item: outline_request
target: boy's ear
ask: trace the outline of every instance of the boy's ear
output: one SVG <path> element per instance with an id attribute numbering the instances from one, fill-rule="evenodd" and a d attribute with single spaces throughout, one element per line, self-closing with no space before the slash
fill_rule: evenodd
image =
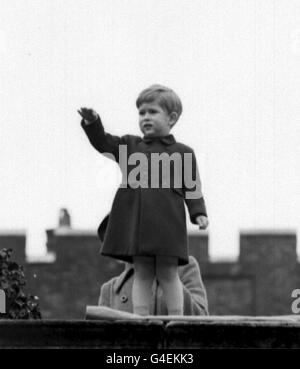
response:
<path id="1" fill-rule="evenodd" d="M 174 112 L 173 112 L 169 115 L 170 119 L 170 123 L 171 127 L 173 127 L 177 121 L 178 119 L 178 113 Z"/>

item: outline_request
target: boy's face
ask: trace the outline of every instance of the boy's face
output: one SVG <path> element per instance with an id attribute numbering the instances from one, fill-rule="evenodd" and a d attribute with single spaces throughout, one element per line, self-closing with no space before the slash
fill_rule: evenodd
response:
<path id="1" fill-rule="evenodd" d="M 168 135 L 172 127 L 176 123 L 177 113 L 168 114 L 158 103 L 154 101 L 155 102 L 145 103 L 141 104 L 138 109 L 139 113 L 139 125 L 142 132 L 145 136 L 150 137 L 162 137 Z"/>

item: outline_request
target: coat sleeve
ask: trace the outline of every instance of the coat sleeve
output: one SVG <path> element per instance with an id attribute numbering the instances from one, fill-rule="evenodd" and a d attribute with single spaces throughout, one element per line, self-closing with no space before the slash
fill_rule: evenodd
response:
<path id="1" fill-rule="evenodd" d="M 119 145 L 126 145 L 127 141 L 125 136 L 120 137 L 118 136 L 112 135 L 106 132 L 105 131 L 101 121 L 100 116 L 96 121 L 88 125 L 85 124 L 84 119 L 81 120 L 81 125 L 87 136 L 91 144 L 96 150 L 114 160 L 119 162 Z"/>
<path id="2" fill-rule="evenodd" d="M 193 150 L 189 153 L 191 160 L 187 160 L 187 163 L 184 164 L 184 172 L 183 187 L 185 200 L 189 213 L 191 222 L 196 225 L 196 217 L 200 215 L 207 216 L 207 212 L 205 203 L 204 198 L 202 192 L 202 187 L 198 167 L 195 154 Z"/>
<path id="3" fill-rule="evenodd" d="M 184 315 L 208 315 L 208 307 L 206 291 L 201 277 L 200 270 L 198 263 L 195 258 L 191 257 L 189 259 L 189 264 L 179 268 L 179 272 L 180 278 L 183 284 L 184 302 Z"/>

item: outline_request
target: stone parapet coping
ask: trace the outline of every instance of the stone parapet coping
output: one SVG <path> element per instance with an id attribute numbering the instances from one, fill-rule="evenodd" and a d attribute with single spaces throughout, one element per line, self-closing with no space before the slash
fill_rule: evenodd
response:
<path id="1" fill-rule="evenodd" d="M 265 228 L 252 228 L 248 229 L 244 228 L 242 228 L 239 230 L 239 234 L 240 236 L 249 235 L 256 235 L 254 236 L 264 235 L 269 236 L 267 235 L 272 235 L 276 236 L 281 235 L 294 235 L 294 237 L 297 233 L 297 229 L 291 228 L 275 229 L 269 228 L 271 229 Z"/>
<path id="2" fill-rule="evenodd" d="M 208 324 L 241 325 L 258 325 L 262 326 L 281 325 L 285 325 L 300 326 L 300 316 L 262 316 L 258 317 L 244 316 L 187 316 L 180 317 L 176 316 L 149 316 L 144 318 L 145 321 L 179 322 L 183 323 L 192 324 Z"/>
<path id="3" fill-rule="evenodd" d="M 97 237 L 97 233 L 96 230 L 84 229 L 74 229 L 66 227 L 61 227 L 53 230 L 53 235 L 56 236 L 76 236 L 74 237 L 82 236 L 87 237 L 85 236 L 92 237 Z"/>
<path id="4" fill-rule="evenodd" d="M 140 316 L 102 306 L 86 306 L 86 320 L 95 320 L 102 321 L 100 320 L 112 321 L 119 320 L 140 321 L 144 322 L 151 321 L 158 321 L 166 323 L 171 322 L 177 322 L 207 324 L 223 324 L 227 325 L 229 324 L 242 325 L 288 325 L 286 324 L 300 326 L 300 314 L 271 316 L 241 316 L 233 315 L 219 316 L 215 315 L 203 316 L 183 316 L 161 315 L 156 315 Z"/>
<path id="5" fill-rule="evenodd" d="M 0 229 L 0 237 L 7 236 L 16 236 L 21 237 L 19 236 L 25 237 L 26 235 L 26 230 L 24 229 Z"/>

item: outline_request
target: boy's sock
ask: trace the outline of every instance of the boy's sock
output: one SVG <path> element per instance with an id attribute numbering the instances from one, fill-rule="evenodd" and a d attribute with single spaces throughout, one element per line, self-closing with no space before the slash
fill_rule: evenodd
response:
<path id="1" fill-rule="evenodd" d="M 183 286 L 178 274 L 178 263 L 177 258 L 173 257 L 161 256 L 156 258 L 156 275 L 161 286 L 163 290 L 164 297 L 166 302 L 169 315 L 183 315 Z"/>
<path id="2" fill-rule="evenodd" d="M 165 282 L 164 285 L 163 291 L 164 293 L 169 315 L 183 315 L 183 289 L 182 284 L 179 278 L 179 276 L 172 281 Z"/>
<path id="3" fill-rule="evenodd" d="M 151 293 L 152 281 L 148 281 L 142 280 L 135 276 L 134 279 L 133 283 L 132 292 L 133 310 L 134 314 L 137 314 L 145 316 L 145 315 L 149 315 L 150 311 L 150 301 Z"/>
<path id="4" fill-rule="evenodd" d="M 133 312 L 137 314 L 145 316 L 150 314 L 150 305 L 152 289 L 152 286 L 154 278 L 154 259 L 147 257 L 135 257 L 133 262 L 135 271 L 134 272 L 134 277 L 132 290 Z"/>

